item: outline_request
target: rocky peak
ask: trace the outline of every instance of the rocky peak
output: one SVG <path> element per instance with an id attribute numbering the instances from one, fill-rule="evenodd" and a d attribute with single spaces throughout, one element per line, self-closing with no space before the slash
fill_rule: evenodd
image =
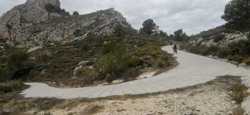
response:
<path id="1" fill-rule="evenodd" d="M 56 7 L 60 7 L 60 1 L 58 0 L 27 0 L 26 5 L 30 6 L 34 6 L 44 8 L 47 4 L 51 4 L 51 5 Z"/>
<path id="2" fill-rule="evenodd" d="M 1 17 L 1 21 L 0 23 L 4 25 L 7 24 L 12 24 L 13 26 L 17 25 L 21 23 L 39 23 L 45 21 L 47 21 L 50 17 L 57 16 L 57 17 L 60 16 L 60 13 L 56 12 L 52 12 L 48 11 L 51 9 L 54 10 L 60 10 L 60 1 L 58 0 L 27 0 L 26 3 L 20 5 L 15 7 L 9 11 Z M 48 9 L 49 7 L 50 9 Z"/>
<path id="3" fill-rule="evenodd" d="M 10 40 L 10 42 L 22 45 L 26 47 L 30 47 L 61 41 L 59 42 L 71 41 L 77 39 L 86 37 L 87 33 L 91 33 L 102 36 L 105 35 L 109 35 L 113 33 L 117 25 L 122 26 L 125 28 L 132 29 L 132 27 L 128 24 L 126 20 L 122 15 L 122 14 L 112 8 L 106 10 L 102 10 L 92 13 L 84 15 L 74 16 L 64 15 L 66 12 L 60 8 L 60 0 L 27 0 L 26 3 L 15 7 L 9 11 L 0 18 L 0 37 L 7 39 L 8 43 Z"/>
<path id="4" fill-rule="evenodd" d="M 43 22 L 47 22 L 46 21 L 55 17 L 61 17 L 62 15 L 60 5 L 60 1 L 58 0 L 28 0 L 23 4 L 19 5 L 13 8 L 9 11 L 4 14 L 0 19 L 0 36 L 4 37 L 2 38 L 7 38 L 11 39 L 11 36 L 15 38 L 16 34 L 10 35 L 11 31 L 12 33 L 16 33 L 16 31 L 20 31 L 22 27 L 31 25 Z M 48 10 L 53 10 L 53 12 L 52 12 Z"/>

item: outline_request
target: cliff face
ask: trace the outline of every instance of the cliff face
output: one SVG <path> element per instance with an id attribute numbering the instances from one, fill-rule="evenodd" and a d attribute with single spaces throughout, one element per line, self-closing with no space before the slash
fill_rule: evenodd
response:
<path id="1" fill-rule="evenodd" d="M 118 12 L 113 9 L 109 9 L 95 12 L 90 14 L 77 16 L 71 16 L 67 14 L 64 10 L 60 8 L 60 0 L 28 0 L 26 3 L 15 7 L 2 16 L 0 20 L 0 37 L 6 41 L 10 42 L 10 43 L 14 42 L 21 45 L 26 47 L 30 47 L 39 45 L 43 45 L 45 43 L 55 42 L 62 41 L 70 41 L 76 39 L 84 38 L 88 33 L 93 33 L 97 35 L 108 35 L 113 33 L 114 29 L 117 25 L 121 25 L 122 27 L 132 29 L 130 25 L 129 25 L 124 17 Z"/>

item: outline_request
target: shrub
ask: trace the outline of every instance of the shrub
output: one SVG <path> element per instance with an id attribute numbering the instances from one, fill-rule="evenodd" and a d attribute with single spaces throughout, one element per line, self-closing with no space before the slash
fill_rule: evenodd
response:
<path id="1" fill-rule="evenodd" d="M 25 86 L 23 82 L 21 81 L 6 81 L 8 82 L 0 83 L 0 94 L 3 94 L 10 93 L 22 90 Z"/>
<path id="2" fill-rule="evenodd" d="M 83 68 L 77 72 L 76 76 L 78 76 L 82 79 L 83 79 L 85 84 L 90 84 L 97 80 L 98 80 L 98 72 L 94 69 L 96 68 Z"/>
<path id="3" fill-rule="evenodd" d="M 213 46 L 209 47 L 202 45 L 194 45 L 187 43 L 188 44 L 183 44 L 182 43 L 181 48 L 196 54 L 199 54 L 207 56 L 207 55 L 211 55 L 215 54 L 218 49 L 218 47 L 217 46 Z"/>
<path id="4" fill-rule="evenodd" d="M 7 57 L 6 63 L 5 64 L 1 64 L 0 69 L 0 79 L 4 81 L 7 80 L 11 80 L 13 76 L 15 73 L 16 72 L 21 69 L 25 67 L 25 63 L 26 63 L 29 57 L 29 55 L 24 51 L 26 50 L 20 49 L 12 49 L 9 51 L 7 52 L 11 52 Z"/>
<path id="5" fill-rule="evenodd" d="M 142 42 L 142 44 L 138 45 L 135 47 L 132 43 L 128 43 L 118 39 L 119 40 L 110 41 L 106 41 L 103 47 L 102 55 L 99 57 L 95 66 L 97 69 L 97 71 L 102 74 L 99 76 L 106 76 L 102 79 L 104 79 L 110 82 L 111 81 L 122 77 L 123 78 L 127 79 L 128 77 L 129 76 L 122 76 L 128 74 L 133 75 L 129 77 L 134 77 L 137 73 L 138 75 L 137 69 L 155 68 L 159 69 L 160 68 L 168 67 L 172 64 L 171 60 L 174 60 L 171 55 L 161 50 L 161 46 L 156 42 Z"/>
<path id="6" fill-rule="evenodd" d="M 6 76 L 5 78 L 7 69 L 6 65 L 0 65 L 0 81 L 2 81 L 6 80 Z"/>
<path id="7" fill-rule="evenodd" d="M 8 57 L 7 63 L 9 68 L 13 69 L 17 69 L 22 67 L 25 61 L 27 61 L 29 56 L 26 52 L 25 50 L 19 49 L 13 49 L 11 52 L 11 53 Z"/>
<path id="8" fill-rule="evenodd" d="M 109 81 L 111 81 L 118 78 L 115 77 L 118 77 L 123 73 L 127 71 L 130 67 L 134 67 L 137 63 L 137 59 L 133 56 L 131 54 L 127 48 L 127 46 L 122 43 L 119 43 L 112 41 L 110 43 L 106 43 L 104 46 L 103 51 L 103 55 L 97 60 L 96 67 L 99 73 L 100 71 L 101 75 L 104 75 L 106 80 Z"/>
<path id="9" fill-rule="evenodd" d="M 62 10 L 61 9 L 60 7 L 57 7 L 51 4 L 47 4 L 46 3 L 45 8 L 48 12 L 54 13 L 58 13 Z"/>
<path id="10" fill-rule="evenodd" d="M 79 16 L 79 13 L 76 11 L 74 11 L 73 14 L 75 16 Z"/>
<path id="11" fill-rule="evenodd" d="M 217 34 L 219 35 L 214 35 L 212 39 L 214 39 L 214 43 L 215 41 L 216 43 L 224 39 L 225 37 L 225 35 L 223 34 Z"/>
<path id="12" fill-rule="evenodd" d="M 135 55 L 136 55 L 138 59 L 141 59 L 138 61 L 136 61 L 142 63 L 144 66 L 149 67 L 164 67 L 168 65 L 169 65 L 170 56 L 166 54 L 166 53 L 161 50 L 160 46 L 152 44 L 146 44 L 136 50 Z"/>
<path id="13" fill-rule="evenodd" d="M 209 46 L 199 45 L 192 45 L 188 43 L 184 44 L 181 45 L 181 48 L 191 52 L 194 53 L 203 55 L 207 56 L 210 55 L 217 56 L 221 58 L 224 58 L 235 61 L 240 62 L 240 63 L 245 60 L 249 57 L 250 57 L 250 40 L 239 40 L 241 41 L 233 42 L 231 43 L 226 46 L 222 47 L 214 46 L 214 45 L 207 47 Z"/>
<path id="14" fill-rule="evenodd" d="M 234 53 L 236 55 L 249 55 L 250 53 L 250 40 L 239 40 L 241 41 L 235 42 L 230 44 L 229 47 L 231 49 L 232 53 Z"/>
<path id="15" fill-rule="evenodd" d="M 61 9 L 60 7 L 52 5 L 53 4 L 47 4 L 46 3 L 45 8 L 49 13 L 57 13 L 64 16 L 69 16 L 70 15 L 69 12 L 66 12 L 65 9 Z"/>
<path id="16" fill-rule="evenodd" d="M 233 99 L 234 100 L 235 100 L 237 104 L 241 104 L 243 101 L 246 96 L 247 98 L 247 89 L 248 89 L 245 85 L 241 84 L 235 84 L 231 89 L 232 93 L 231 96 Z"/>
<path id="17" fill-rule="evenodd" d="M 114 33 L 113 34 L 118 37 L 124 37 L 124 36 L 136 33 L 137 32 L 133 32 L 135 31 L 130 29 L 130 28 L 123 27 L 123 26 L 119 24 L 120 25 L 117 25 L 114 29 Z"/>
<path id="18" fill-rule="evenodd" d="M 100 58 L 98 60 L 96 65 L 97 69 L 101 74 L 102 75 L 103 75 L 107 78 L 104 78 L 108 81 L 111 81 L 115 79 L 120 75 L 121 75 L 121 73 L 127 70 L 130 64 L 129 60 L 130 61 L 131 60 L 130 57 L 127 56 L 127 54 L 120 54 L 116 52 L 112 53 L 110 53 L 106 54 Z M 128 52 L 124 52 L 122 53 L 126 53 Z"/>
<path id="19" fill-rule="evenodd" d="M 75 37 L 83 36 L 82 35 L 81 31 L 82 30 L 78 29 L 77 30 L 76 29 L 74 33 L 73 33 Z"/>

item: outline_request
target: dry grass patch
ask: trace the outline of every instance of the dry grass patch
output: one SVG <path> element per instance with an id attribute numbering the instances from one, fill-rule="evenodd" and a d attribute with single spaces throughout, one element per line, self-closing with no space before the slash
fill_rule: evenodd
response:
<path id="1" fill-rule="evenodd" d="M 80 115 L 95 115 L 93 114 L 100 112 L 103 108 L 104 110 L 104 107 L 99 105 L 90 105 L 88 106 L 83 110 L 80 112 Z"/>

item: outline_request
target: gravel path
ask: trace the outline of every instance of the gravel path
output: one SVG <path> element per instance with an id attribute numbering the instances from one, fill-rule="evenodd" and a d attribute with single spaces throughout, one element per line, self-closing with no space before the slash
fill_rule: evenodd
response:
<path id="1" fill-rule="evenodd" d="M 229 75 L 242 76 L 247 86 L 250 86 L 250 79 L 247 77 L 250 76 L 250 71 L 242 67 L 238 67 L 232 64 L 225 62 L 193 54 L 181 51 L 176 55 L 179 64 L 177 67 L 171 70 L 153 77 L 145 79 L 132 81 L 120 84 L 105 86 L 99 86 L 79 88 L 54 88 L 42 83 L 26 83 L 32 87 L 25 90 L 21 93 L 26 97 L 34 97 L 51 98 L 53 97 L 62 99 L 85 98 L 95 98 L 111 96 L 120 95 L 131 95 L 151 93 L 165 91 L 172 89 L 180 88 L 200 84 L 209 81 L 213 80 L 217 76 Z M 171 47 L 167 46 L 162 49 L 171 53 L 172 51 Z M 250 105 L 247 103 L 246 108 Z"/>

